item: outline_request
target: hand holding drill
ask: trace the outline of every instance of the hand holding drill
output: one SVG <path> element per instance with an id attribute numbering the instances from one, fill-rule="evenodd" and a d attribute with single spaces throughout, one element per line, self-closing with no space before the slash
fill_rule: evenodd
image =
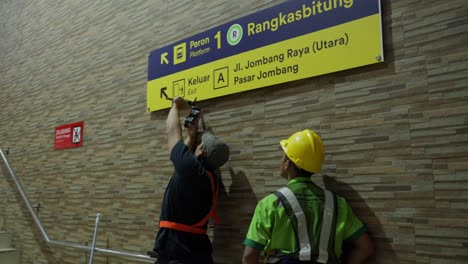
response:
<path id="1" fill-rule="evenodd" d="M 201 114 L 201 110 L 200 108 L 195 106 L 196 98 L 195 98 L 194 102 L 186 100 L 181 97 L 177 97 L 173 99 L 173 104 L 174 104 L 179 108 L 180 108 L 187 103 L 189 105 L 191 105 L 191 110 L 188 116 L 185 118 L 184 123 L 184 127 L 186 128 L 194 125 L 198 122 L 200 114 Z"/>

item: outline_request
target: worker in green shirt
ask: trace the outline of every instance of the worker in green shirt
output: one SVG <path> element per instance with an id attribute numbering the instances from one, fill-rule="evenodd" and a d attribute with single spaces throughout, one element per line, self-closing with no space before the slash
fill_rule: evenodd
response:
<path id="1" fill-rule="evenodd" d="M 281 176 L 288 180 L 288 185 L 267 196 L 258 203 L 245 240 L 245 248 L 243 258 L 243 264 L 257 264 L 261 252 L 265 253 L 265 263 L 293 264 L 298 263 L 362 263 L 373 253 L 373 246 L 365 226 L 354 214 L 345 199 L 315 185 L 310 178 L 312 174 L 320 172 L 324 159 L 324 148 L 321 138 L 313 130 L 307 129 L 294 134 L 288 139 L 279 141 L 284 152 L 280 166 Z M 343 260 L 343 248 L 351 249 Z"/>

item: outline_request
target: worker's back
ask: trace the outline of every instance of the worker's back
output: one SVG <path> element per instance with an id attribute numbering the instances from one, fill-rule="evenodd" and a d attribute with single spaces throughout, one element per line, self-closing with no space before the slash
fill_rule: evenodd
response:
<path id="1" fill-rule="evenodd" d="M 265 236 L 264 231 L 270 233 L 263 250 L 274 259 L 286 254 L 299 255 L 299 243 L 296 234 L 298 219 L 290 213 L 287 208 L 291 206 L 281 200 L 277 194 L 271 194 L 263 199 L 257 206 L 256 213 L 251 226 L 261 221 L 264 223 L 260 226 L 268 227 L 272 231 L 268 231 L 256 228 L 250 229 L 247 235 L 247 241 L 250 237 L 254 241 L 262 241 Z M 317 260 L 319 257 L 320 237 L 323 224 L 323 215 L 325 204 L 325 199 L 324 190 L 315 184 L 307 177 L 299 177 L 289 181 L 288 187 L 294 194 L 301 207 L 304 212 L 310 247 L 311 260 Z M 352 210 L 344 199 L 340 197 L 336 197 L 336 210 L 335 219 L 331 221 L 335 223 L 330 232 L 330 237 L 327 249 L 328 253 L 328 263 L 337 262 L 341 255 L 343 246 L 351 245 L 354 240 L 358 238 L 368 230 L 362 223 L 353 213 Z"/>

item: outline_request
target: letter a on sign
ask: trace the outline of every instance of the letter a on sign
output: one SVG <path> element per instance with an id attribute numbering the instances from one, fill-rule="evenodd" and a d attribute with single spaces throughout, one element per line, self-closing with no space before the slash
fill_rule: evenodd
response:
<path id="1" fill-rule="evenodd" d="M 225 81 L 223 77 L 223 76 L 222 72 L 219 76 L 218 81 L 218 85 L 221 81 L 222 82 L 224 83 Z"/>
<path id="2" fill-rule="evenodd" d="M 222 68 L 214 70 L 214 87 L 212 88 L 217 89 L 226 87 L 229 85 L 228 68 L 229 67 L 226 67 Z"/>

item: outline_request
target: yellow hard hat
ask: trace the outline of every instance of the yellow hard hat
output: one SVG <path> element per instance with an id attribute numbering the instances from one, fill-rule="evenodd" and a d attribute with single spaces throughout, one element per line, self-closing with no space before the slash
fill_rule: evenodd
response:
<path id="1" fill-rule="evenodd" d="M 298 167 L 304 170 L 315 173 L 320 173 L 322 165 L 324 161 L 324 146 L 322 141 L 319 135 L 313 131 L 309 129 L 304 130 L 295 133 L 286 140 L 281 140 L 280 143 L 285 153 L 290 160 Z"/>

